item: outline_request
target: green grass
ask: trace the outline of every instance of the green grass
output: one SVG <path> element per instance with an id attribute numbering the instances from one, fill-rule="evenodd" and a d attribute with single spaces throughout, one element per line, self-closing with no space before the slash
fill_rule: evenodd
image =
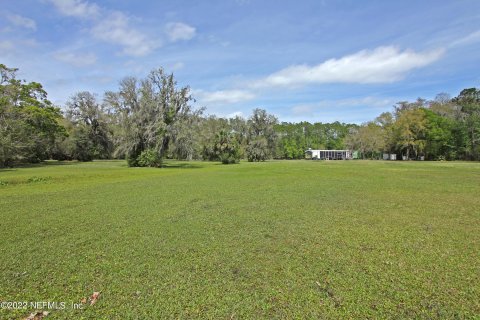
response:
<path id="1" fill-rule="evenodd" d="M 48 319 L 133 319 L 190 318 L 212 319 L 371 318 L 474 318 L 480 315 L 480 163 L 348 161 L 274 161 L 263 163 L 243 163 L 228 166 L 201 162 L 169 162 L 167 168 L 127 168 L 124 161 L 100 161 L 91 163 L 57 163 L 0 171 L 0 301 L 54 301 L 67 303 L 65 310 L 51 310 Z M 101 291 L 100 301 L 77 311 L 70 307 L 95 291 Z M 34 310 L 0 310 L 0 319 L 22 318 Z"/>

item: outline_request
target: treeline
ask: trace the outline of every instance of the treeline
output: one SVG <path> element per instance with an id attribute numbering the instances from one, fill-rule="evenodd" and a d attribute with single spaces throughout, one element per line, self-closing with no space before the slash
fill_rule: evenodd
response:
<path id="1" fill-rule="evenodd" d="M 463 89 L 457 97 L 451 98 L 446 94 L 439 94 L 432 102 L 420 98 L 413 102 L 400 102 L 395 105 L 393 112 L 383 113 L 374 120 L 356 128 L 352 128 L 345 141 L 346 146 L 353 150 L 359 150 L 364 158 L 380 159 L 383 153 L 393 153 L 401 156 L 405 159 L 450 160 L 480 160 L 480 90 L 475 88 Z"/>
<path id="2" fill-rule="evenodd" d="M 178 87 L 173 75 L 164 73 L 162 69 L 154 70 L 144 79 L 129 77 L 121 81 L 117 91 L 106 92 L 101 99 L 92 92 L 78 92 L 69 99 L 62 110 L 47 99 L 47 93 L 40 83 L 21 81 L 16 78 L 17 70 L 0 64 L 1 79 L 0 91 L 0 166 L 5 167 L 23 163 L 34 163 L 49 159 L 89 161 L 96 159 L 127 159 L 129 166 L 161 166 L 164 158 L 192 160 L 197 159 L 235 163 L 242 159 L 250 161 L 263 161 L 274 158 L 298 159 L 304 157 L 304 152 L 308 147 L 329 148 L 344 148 L 343 142 L 350 129 L 358 126 L 338 123 L 328 124 L 303 122 L 298 124 L 279 123 L 276 117 L 261 109 L 255 109 L 248 119 L 237 117 L 228 119 L 204 115 L 204 109 L 194 110 L 189 104 L 193 100 L 188 87 Z"/>
<path id="3" fill-rule="evenodd" d="M 277 118 L 262 109 L 255 109 L 248 118 L 237 117 L 228 119 L 205 115 L 203 109 L 195 110 L 190 105 L 193 99 L 189 87 L 178 87 L 172 74 L 167 74 L 161 69 L 154 70 L 143 79 L 128 77 L 122 80 L 117 91 L 106 92 L 101 98 L 90 92 L 78 92 L 69 99 L 62 110 L 48 101 L 47 94 L 40 83 L 21 81 L 16 78 L 16 69 L 0 64 L 1 81 L 0 86 L 0 168 L 23 163 L 34 163 L 49 159 L 89 161 L 96 159 L 126 159 L 130 166 L 161 166 L 164 158 L 191 160 L 195 159 L 235 163 L 242 159 L 250 161 L 263 161 L 274 158 L 283 159 L 303 159 L 307 149 L 345 149 L 359 150 L 364 158 L 380 158 L 382 153 L 398 153 L 410 158 L 424 156 L 428 159 L 459 159 L 478 160 L 479 156 L 480 105 L 479 89 L 464 89 L 458 97 L 451 99 L 445 95 L 440 95 L 433 101 L 419 100 L 413 103 L 403 102 L 396 105 L 393 113 L 384 113 L 373 121 L 360 126 L 354 124 L 334 123 L 279 123 Z"/>

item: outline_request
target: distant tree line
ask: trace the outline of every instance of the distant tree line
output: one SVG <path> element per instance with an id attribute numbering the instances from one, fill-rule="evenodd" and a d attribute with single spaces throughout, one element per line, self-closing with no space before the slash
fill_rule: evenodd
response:
<path id="1" fill-rule="evenodd" d="M 374 120 L 366 123 L 359 127 L 351 129 L 345 140 L 345 145 L 352 150 L 359 150 L 364 158 L 381 158 L 383 153 L 395 153 L 407 159 L 448 160 L 480 160 L 480 90 L 475 88 L 463 89 L 457 97 L 451 98 L 445 93 L 439 94 L 432 102 L 419 98 L 414 102 L 403 101 L 396 104 L 393 112 L 383 113 Z"/>
<path id="2" fill-rule="evenodd" d="M 255 109 L 247 119 L 238 116 L 229 119 L 205 115 L 203 109 L 194 110 L 189 103 L 193 100 L 189 87 L 178 87 L 172 74 L 167 74 L 161 69 L 154 70 L 143 79 L 128 77 L 122 80 L 117 91 L 106 92 L 101 99 L 92 92 L 78 92 L 71 96 L 63 111 L 48 100 L 46 92 L 40 83 L 16 79 L 16 69 L 0 64 L 0 168 L 25 163 L 34 163 L 48 159 L 90 161 L 94 159 L 126 159 L 129 166 L 147 166 L 160 167 L 165 158 L 188 160 L 195 159 L 236 163 L 242 159 L 250 161 L 263 161 L 274 158 L 281 159 L 302 159 L 307 148 L 320 149 L 341 149 L 348 148 L 360 151 L 364 158 L 380 158 L 382 153 L 399 153 L 410 158 L 424 156 L 428 159 L 453 159 L 479 160 L 480 116 L 480 92 L 476 89 L 466 89 L 453 99 L 444 94 L 440 95 L 433 101 L 418 100 L 412 103 L 406 102 L 397 103 L 392 113 L 384 113 L 373 121 L 362 125 L 339 123 L 279 122 L 277 118 L 262 109 Z"/>

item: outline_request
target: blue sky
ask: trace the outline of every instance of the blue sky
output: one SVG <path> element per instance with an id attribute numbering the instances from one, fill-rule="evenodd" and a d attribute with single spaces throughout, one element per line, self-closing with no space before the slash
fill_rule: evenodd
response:
<path id="1" fill-rule="evenodd" d="M 0 13 L 0 63 L 20 69 L 18 77 L 43 84 L 53 102 L 61 107 L 74 92 L 88 90 L 102 96 L 105 91 L 117 89 L 119 81 L 127 76 L 145 77 L 151 69 L 161 66 L 174 73 L 180 85 L 189 85 L 196 100 L 195 107 L 206 106 L 206 113 L 220 116 L 249 115 L 254 108 L 261 107 L 274 114 L 282 121 L 330 122 L 335 121 L 360 123 L 371 120 L 384 111 L 391 111 L 395 102 L 420 98 L 432 99 L 441 91 L 455 97 L 463 87 L 480 87 L 480 0 L 367 1 L 349 0 L 284 1 L 256 0 L 166 1 L 88 0 L 5 0 Z"/>

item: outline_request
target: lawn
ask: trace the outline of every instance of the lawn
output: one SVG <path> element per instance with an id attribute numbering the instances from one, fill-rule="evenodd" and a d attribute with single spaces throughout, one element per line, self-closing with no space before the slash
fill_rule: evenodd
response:
<path id="1" fill-rule="evenodd" d="M 50 163 L 24 168 L 0 170 L 0 301 L 65 302 L 64 308 L 42 308 L 50 312 L 46 319 L 128 319 L 199 318 L 203 319 L 394 318 L 476 318 L 480 313 L 480 163 L 348 161 L 275 161 L 229 165 L 201 162 L 168 162 L 165 168 L 128 168 L 124 161 L 96 161 L 89 163 Z M 26 309 L 0 309 L 0 319 L 23 319 L 35 310 L 29 304 Z M 100 292 L 100 299 L 90 306 L 87 299 L 94 292 Z"/>

